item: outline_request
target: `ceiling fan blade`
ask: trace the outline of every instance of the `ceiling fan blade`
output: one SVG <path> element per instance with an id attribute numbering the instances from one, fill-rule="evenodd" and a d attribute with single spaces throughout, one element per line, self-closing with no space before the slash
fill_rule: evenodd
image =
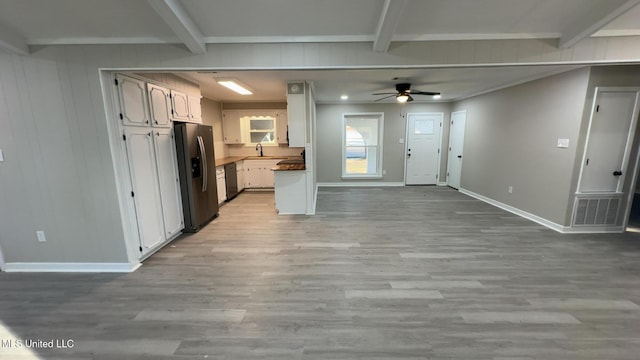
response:
<path id="1" fill-rule="evenodd" d="M 415 100 L 414 99 L 411 95 L 408 95 L 408 97 L 407 102 L 411 102 Z"/>
<path id="2" fill-rule="evenodd" d="M 395 95 L 397 93 L 388 92 L 386 93 L 375 93 L 371 95 L 387 95 L 391 94 Z"/>
<path id="3" fill-rule="evenodd" d="M 392 97 L 396 96 L 396 94 L 391 94 L 393 95 L 390 95 L 380 98 L 374 101 L 376 102 Z M 372 94 L 375 95 L 377 94 Z"/>
<path id="4" fill-rule="evenodd" d="M 440 95 L 440 93 L 438 92 L 430 92 L 417 90 L 413 90 L 412 89 L 411 94 L 416 95 Z"/>

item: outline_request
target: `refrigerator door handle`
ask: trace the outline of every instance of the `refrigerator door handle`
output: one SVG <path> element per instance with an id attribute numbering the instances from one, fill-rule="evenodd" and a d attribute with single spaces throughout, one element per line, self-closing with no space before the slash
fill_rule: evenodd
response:
<path id="1" fill-rule="evenodd" d="M 202 180 L 202 192 L 207 192 L 208 175 L 207 160 L 205 148 L 204 144 L 203 139 L 201 136 L 197 136 L 197 138 L 201 154 L 201 161 L 203 177 Z"/>

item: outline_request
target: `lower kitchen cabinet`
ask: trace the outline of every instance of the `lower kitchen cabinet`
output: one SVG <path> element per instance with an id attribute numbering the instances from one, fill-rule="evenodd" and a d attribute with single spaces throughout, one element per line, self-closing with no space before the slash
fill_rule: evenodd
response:
<path id="1" fill-rule="evenodd" d="M 281 159 L 273 159 L 257 160 L 251 159 L 253 160 L 245 160 L 244 163 L 245 174 L 246 188 L 274 188 L 274 175 L 272 169 Z"/>
<path id="2" fill-rule="evenodd" d="M 306 172 L 303 170 L 295 170 L 293 171 L 275 171 L 275 207 L 279 214 L 305 214 L 307 206 L 306 201 Z"/>
<path id="3" fill-rule="evenodd" d="M 239 161 L 237 162 L 236 162 L 237 182 L 238 192 L 242 191 L 245 187 L 245 176 L 244 163 L 243 161 Z"/>
<path id="4" fill-rule="evenodd" d="M 144 256 L 165 241 L 174 237 L 183 229 L 183 218 L 174 140 L 172 128 L 156 129 L 149 127 L 124 126 L 123 130 L 124 140 L 131 184 L 131 195 L 135 209 L 137 226 L 140 239 L 140 255 Z"/>
<path id="5" fill-rule="evenodd" d="M 224 166 L 219 166 L 217 167 L 216 168 L 216 182 L 217 186 L 218 200 L 219 204 L 222 204 L 227 199 L 226 190 L 226 183 Z"/>

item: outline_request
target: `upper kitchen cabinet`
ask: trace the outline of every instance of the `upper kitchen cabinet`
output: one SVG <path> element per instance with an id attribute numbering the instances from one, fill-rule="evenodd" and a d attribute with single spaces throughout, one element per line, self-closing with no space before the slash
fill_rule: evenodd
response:
<path id="1" fill-rule="evenodd" d="M 188 94 L 187 96 L 189 111 L 189 121 L 198 123 L 202 123 L 201 99 L 201 96 L 197 96 Z"/>
<path id="2" fill-rule="evenodd" d="M 202 123 L 201 106 L 200 101 L 201 97 L 199 96 L 187 94 L 177 91 L 171 89 L 172 106 L 173 110 L 172 115 L 173 120 L 187 122 Z"/>
<path id="3" fill-rule="evenodd" d="M 277 125 L 276 135 L 278 144 L 286 145 L 289 143 L 288 138 L 288 126 L 287 111 L 283 110 L 278 110 L 276 116 L 276 127 Z"/>
<path id="4" fill-rule="evenodd" d="M 223 116 L 222 122 L 223 128 L 224 144 L 243 144 L 241 133 L 240 112 L 237 110 L 224 110 L 222 114 Z"/>
<path id="5" fill-rule="evenodd" d="M 189 110 L 189 105 L 188 98 L 187 94 L 173 90 L 171 90 L 172 106 L 173 111 L 172 112 L 172 118 L 177 121 L 186 121 L 184 122 L 190 121 Z"/>
<path id="6" fill-rule="evenodd" d="M 120 111 L 119 116 L 124 126 L 147 126 L 150 121 L 150 117 L 147 102 L 147 92 L 145 82 L 140 80 L 119 74 L 117 73 L 115 83 L 117 88 L 120 106 Z"/>
<path id="7" fill-rule="evenodd" d="M 149 83 L 147 85 L 147 89 L 150 106 L 152 125 L 155 127 L 171 127 L 171 108 L 172 110 L 170 91 L 169 89 Z"/>
<path id="8" fill-rule="evenodd" d="M 306 93 L 306 85 L 304 81 L 297 82 L 291 82 L 287 84 L 287 110 L 289 147 L 305 147 L 306 119 L 306 110 L 307 106 L 306 101 L 307 98 Z"/>

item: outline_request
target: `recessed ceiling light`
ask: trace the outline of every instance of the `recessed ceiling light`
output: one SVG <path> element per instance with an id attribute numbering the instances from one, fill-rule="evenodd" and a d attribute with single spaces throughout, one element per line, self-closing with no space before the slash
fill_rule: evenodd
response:
<path id="1" fill-rule="evenodd" d="M 438 95 L 434 95 L 433 98 L 435 100 L 441 99 L 441 95 L 439 93 Z"/>
<path id="2" fill-rule="evenodd" d="M 347 95 L 341 95 L 340 99 L 341 98 L 343 100 L 348 100 L 349 98 L 349 96 Z"/>
<path id="3" fill-rule="evenodd" d="M 234 79 L 216 79 L 217 83 L 239 94 L 244 95 L 251 95 L 254 93 L 250 90 L 249 90 L 247 86 Z"/>

